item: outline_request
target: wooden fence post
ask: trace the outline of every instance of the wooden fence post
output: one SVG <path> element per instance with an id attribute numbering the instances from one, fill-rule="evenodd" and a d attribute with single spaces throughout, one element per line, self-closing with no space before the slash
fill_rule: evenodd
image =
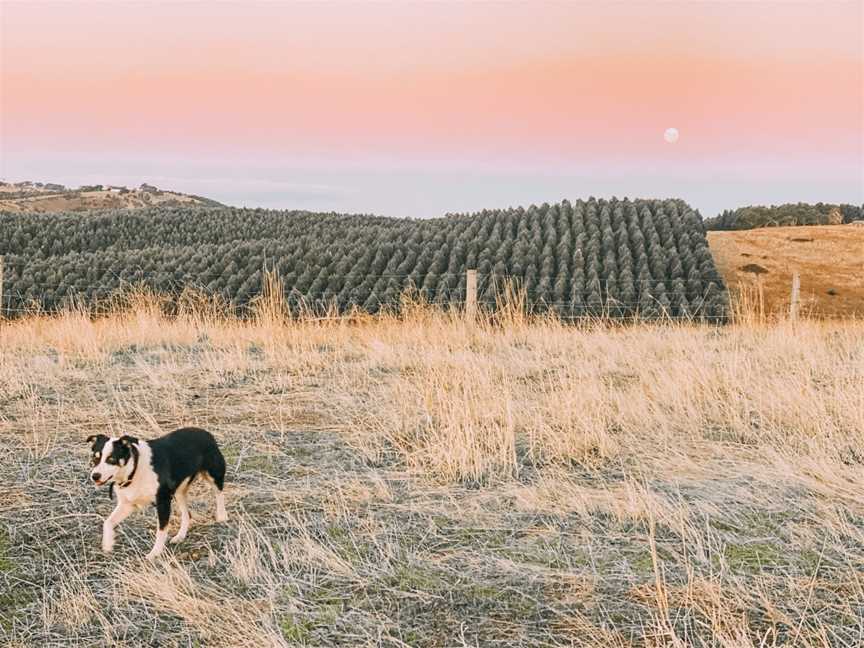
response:
<path id="1" fill-rule="evenodd" d="M 764 284 L 762 274 L 757 274 L 757 298 L 759 321 L 760 323 L 764 323 L 765 319 L 764 296 Z"/>
<path id="2" fill-rule="evenodd" d="M 800 277 L 798 272 L 794 272 L 792 278 L 792 283 L 790 305 L 790 321 L 797 321 L 798 317 L 800 300 Z"/>
<path id="3" fill-rule="evenodd" d="M 466 294 L 465 313 L 468 320 L 473 322 L 476 316 L 477 304 L 477 273 L 476 269 L 468 269 L 466 272 Z"/>

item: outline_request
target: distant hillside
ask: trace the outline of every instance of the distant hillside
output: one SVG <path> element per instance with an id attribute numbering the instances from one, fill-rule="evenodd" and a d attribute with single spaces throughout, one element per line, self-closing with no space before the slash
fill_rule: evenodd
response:
<path id="1" fill-rule="evenodd" d="M 700 216 L 680 200 L 590 200 L 415 220 L 366 216 L 225 208 L 156 207 L 145 210 L 108 210 L 91 214 L 0 214 L 0 254 L 5 255 L 5 309 L 14 311 L 36 302 L 49 311 L 74 298 L 91 304 L 130 284 L 143 284 L 162 293 L 176 293 L 190 286 L 221 297 L 242 309 L 263 290 L 262 268 L 274 270 L 282 280 L 292 308 L 304 303 L 319 308 L 376 310 L 397 305 L 404 290 L 414 288 L 432 302 L 457 305 L 466 299 L 466 269 L 477 269 L 479 301 L 493 309 L 508 279 L 518 283 L 534 311 L 553 311 L 565 317 L 598 316 L 654 318 L 664 316 L 725 320 L 728 295 L 709 251 Z"/>
<path id="2" fill-rule="evenodd" d="M 864 218 L 864 204 L 860 207 L 849 204 L 832 204 L 819 202 L 815 204 L 801 203 L 766 206 L 749 206 L 723 212 L 716 217 L 704 221 L 707 230 L 744 230 L 765 227 L 823 225 L 837 225 L 847 223 Z"/>
<path id="3" fill-rule="evenodd" d="M 755 295 L 760 283 L 764 297 L 764 311 L 766 315 L 784 314 L 788 312 L 793 271 L 800 274 L 802 312 L 817 316 L 830 317 L 864 316 L 864 228 L 848 224 L 832 226 L 808 226 L 797 228 L 771 228 L 746 231 L 713 231 L 708 233 L 708 242 L 719 270 L 732 293 L 743 291 Z"/>
<path id="4" fill-rule="evenodd" d="M 162 190 L 146 183 L 135 189 L 130 189 L 124 186 L 102 185 L 81 186 L 77 190 L 53 183 L 29 182 L 9 183 L 0 181 L 0 211 L 20 213 L 81 212 L 104 209 L 140 208 L 156 206 L 224 206 L 217 202 L 203 197 Z"/>

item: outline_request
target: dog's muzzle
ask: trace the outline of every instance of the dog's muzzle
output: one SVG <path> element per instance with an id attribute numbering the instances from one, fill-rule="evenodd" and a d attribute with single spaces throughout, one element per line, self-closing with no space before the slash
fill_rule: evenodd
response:
<path id="1" fill-rule="evenodd" d="M 98 487 L 99 486 L 104 485 L 113 479 L 113 476 L 110 476 L 103 480 L 100 473 L 92 473 L 91 476 L 92 479 Z"/>

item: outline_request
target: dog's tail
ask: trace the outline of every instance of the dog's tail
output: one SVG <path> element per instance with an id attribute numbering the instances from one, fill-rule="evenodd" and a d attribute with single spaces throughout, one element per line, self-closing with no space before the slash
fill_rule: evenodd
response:
<path id="1" fill-rule="evenodd" d="M 219 491 L 223 491 L 226 471 L 226 462 L 222 453 L 215 443 L 206 452 L 204 458 L 204 468 L 215 486 Z"/>

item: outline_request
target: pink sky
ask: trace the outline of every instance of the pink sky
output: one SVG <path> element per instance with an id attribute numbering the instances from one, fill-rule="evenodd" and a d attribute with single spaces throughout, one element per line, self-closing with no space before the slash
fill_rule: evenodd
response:
<path id="1" fill-rule="evenodd" d="M 214 188 L 220 198 L 254 201 L 254 183 L 336 189 L 338 206 L 327 191 L 314 207 L 422 215 L 615 191 L 619 195 L 680 195 L 707 213 L 749 202 L 812 200 L 862 202 L 864 127 L 862 60 L 862 2 L 693 2 L 476 3 L 291 3 L 1 2 L 0 65 L 0 177 L 68 182 L 122 178 L 131 184 L 157 177 L 179 189 Z M 411 195 L 375 198 L 368 174 L 406 174 Z M 488 186 L 483 192 L 451 190 L 455 170 Z M 666 144 L 661 134 L 672 125 L 682 133 L 677 145 Z M 496 193 L 493 176 L 525 188 Z M 282 198 L 266 197 L 261 203 L 293 207 L 291 191 Z"/>

